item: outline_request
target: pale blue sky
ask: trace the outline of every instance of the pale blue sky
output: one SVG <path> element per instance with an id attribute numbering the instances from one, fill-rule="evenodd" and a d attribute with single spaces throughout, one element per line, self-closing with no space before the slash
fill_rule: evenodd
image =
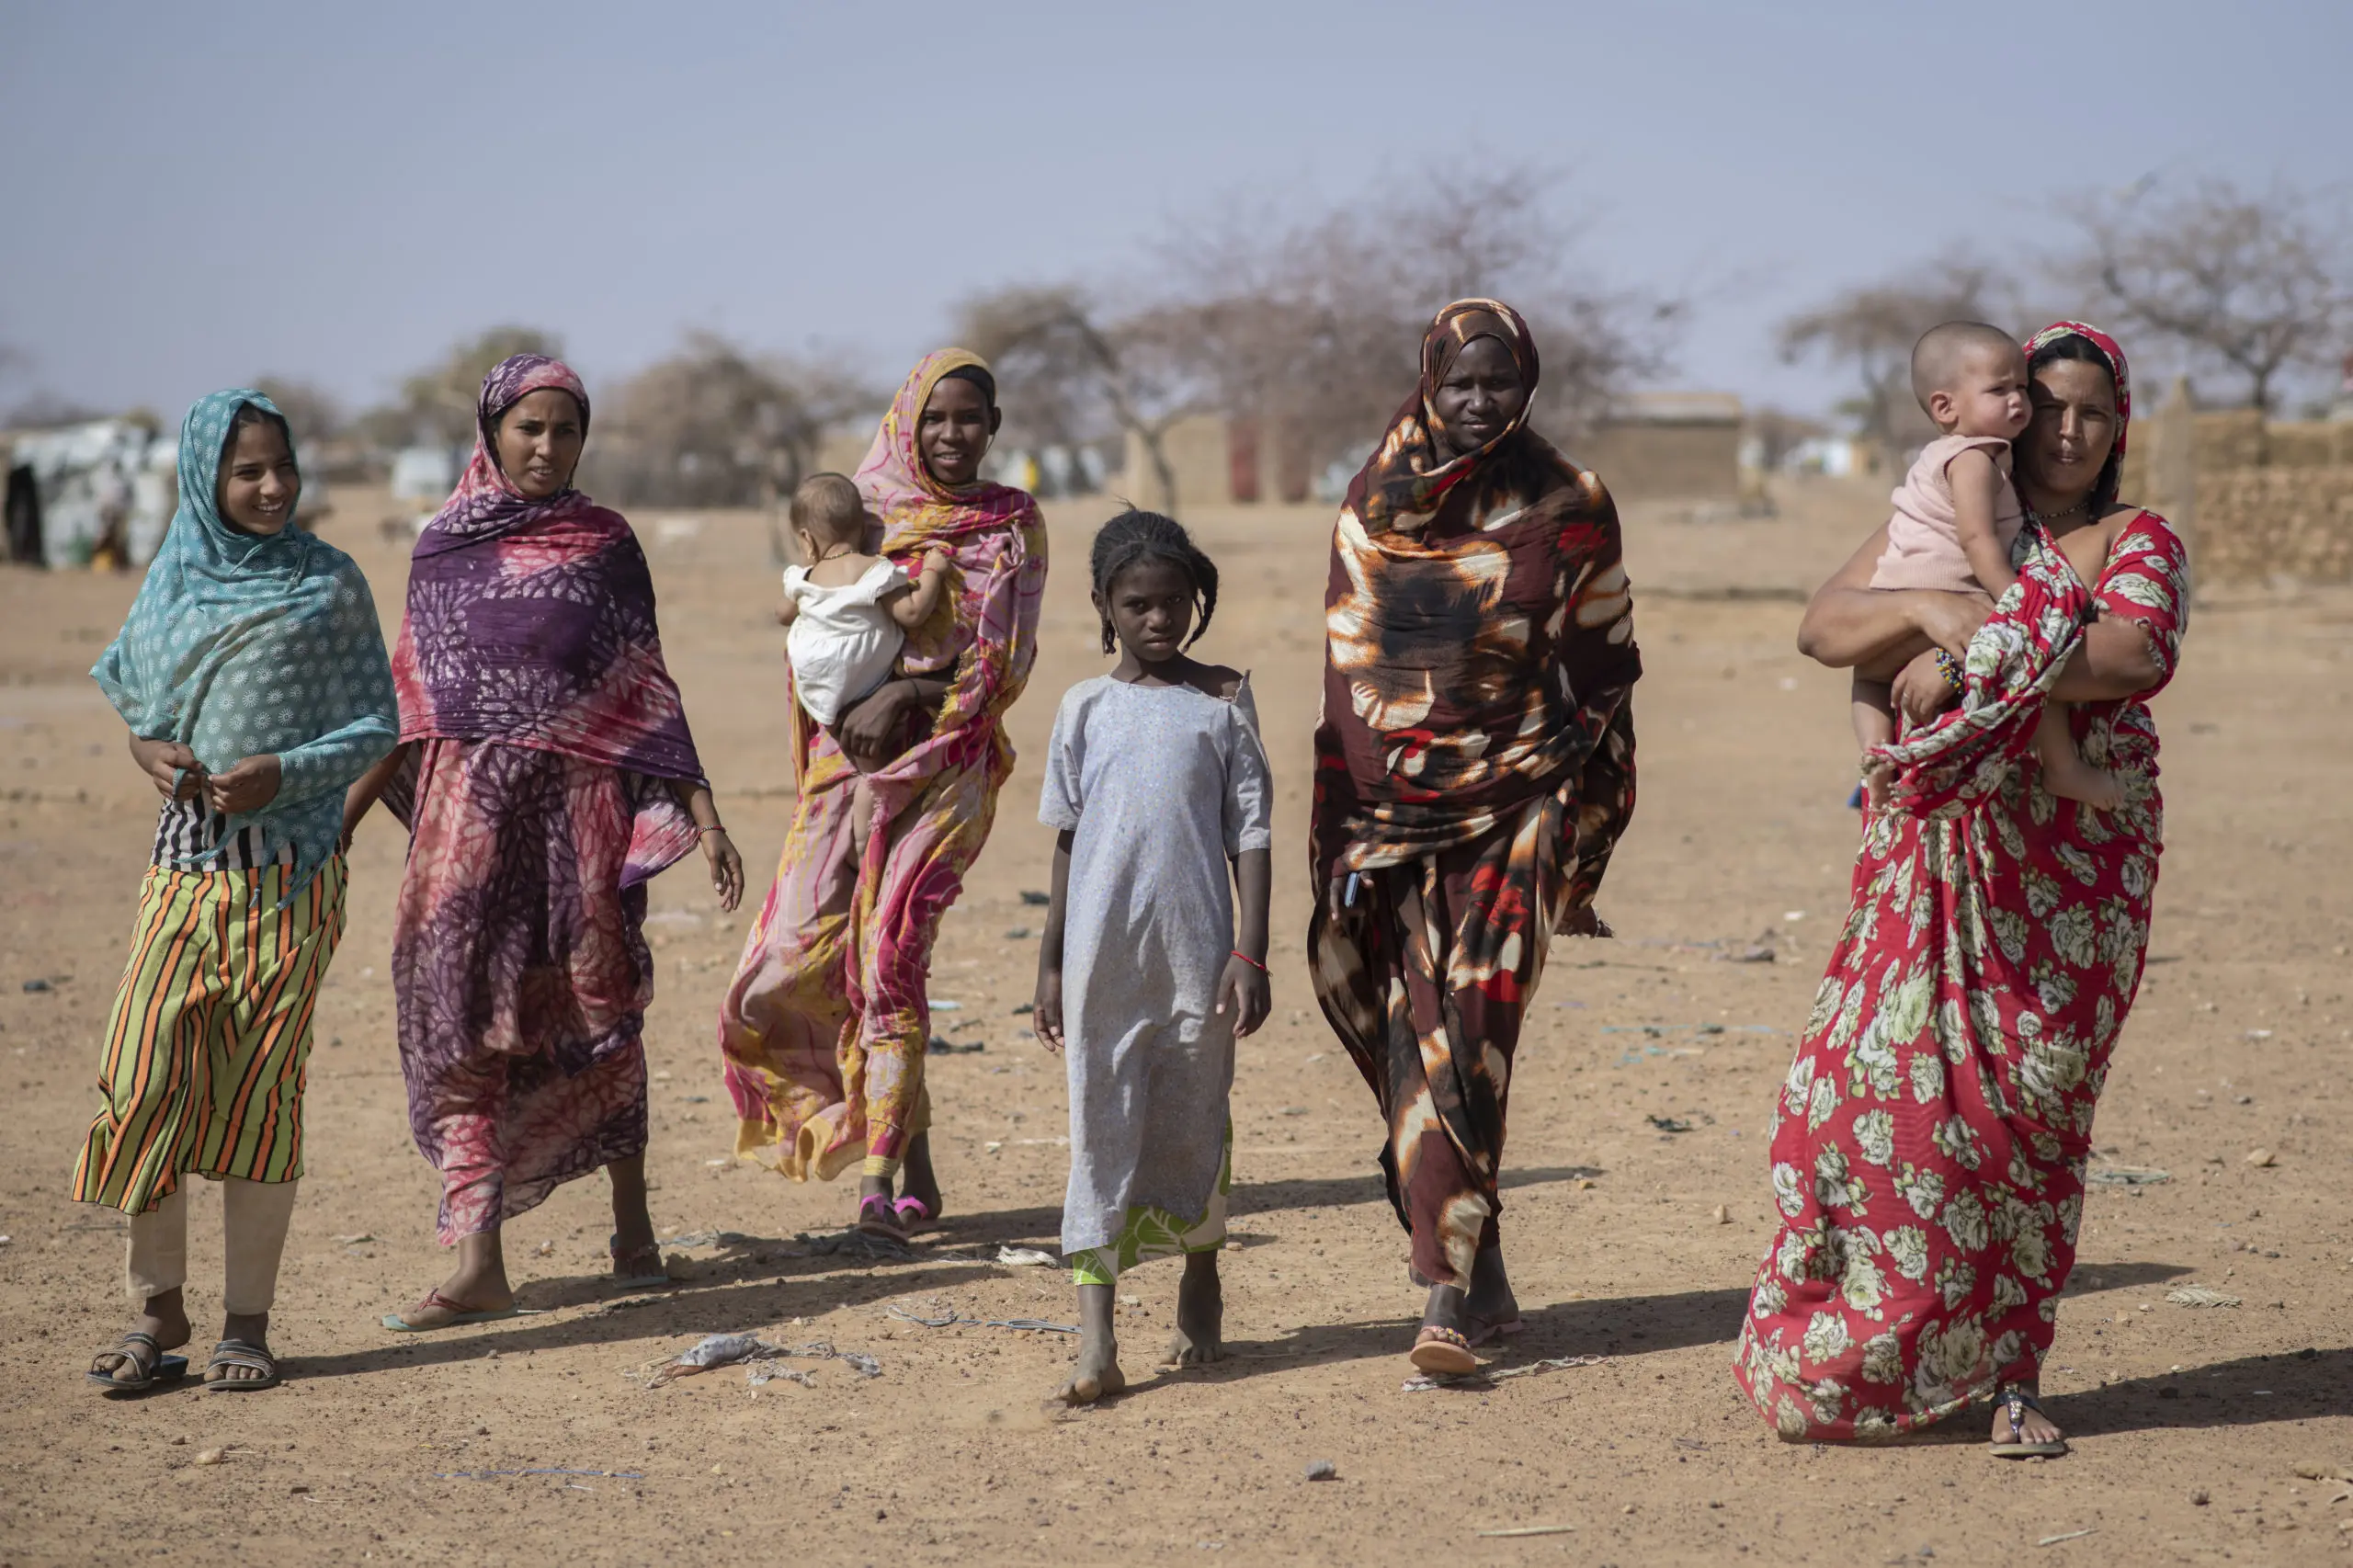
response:
<path id="1" fill-rule="evenodd" d="M 1255 201 L 1322 200 L 1493 149 L 1565 165 L 1602 275 L 1704 299 L 1667 380 L 1819 410 L 1845 390 L 1830 374 L 1776 362 L 1770 324 L 1825 290 L 1980 234 L 1987 250 L 2047 244 L 2063 194 L 2163 169 L 2317 184 L 2346 178 L 2353 8 L 2343 0 L 2113 4 L 1302 4 L 614 5 L 0 3 L 0 339 L 31 357 L 0 386 L 0 402 L 39 387 L 99 404 L 145 403 L 173 414 L 199 392 L 267 371 L 315 380 L 356 403 L 375 399 L 460 334 L 506 320 L 556 329 L 592 383 L 647 363 L 696 326 L 771 348 L 831 345 L 887 380 L 941 335 L 954 299 L 1015 278 L 1109 276 L 1165 225 L 1235 194 Z"/>

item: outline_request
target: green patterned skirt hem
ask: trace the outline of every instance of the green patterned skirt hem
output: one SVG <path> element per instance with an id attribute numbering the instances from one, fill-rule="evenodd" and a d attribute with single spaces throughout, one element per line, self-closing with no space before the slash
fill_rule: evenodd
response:
<path id="1" fill-rule="evenodd" d="M 1076 1285 L 1113 1286 L 1120 1273 L 1149 1258 L 1216 1251 L 1224 1244 L 1231 1179 L 1233 1139 L 1230 1119 L 1224 1129 L 1222 1155 L 1216 1185 L 1203 1215 L 1188 1219 L 1152 1204 L 1132 1206 L 1127 1210 L 1119 1238 L 1111 1244 L 1077 1251 L 1067 1256 Z"/>

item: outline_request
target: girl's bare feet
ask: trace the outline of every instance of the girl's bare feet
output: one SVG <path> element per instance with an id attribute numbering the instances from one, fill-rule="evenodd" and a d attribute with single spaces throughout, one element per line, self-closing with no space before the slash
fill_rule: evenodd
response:
<path id="1" fill-rule="evenodd" d="M 1212 1364 L 1224 1358 L 1222 1336 L 1222 1288 L 1215 1250 L 1188 1254 L 1177 1301 L 1176 1330 L 1163 1361 L 1178 1367 Z"/>
<path id="2" fill-rule="evenodd" d="M 1081 1346 L 1072 1378 L 1058 1389 L 1053 1397 L 1070 1405 L 1085 1405 L 1124 1392 L 1128 1383 L 1117 1359 L 1118 1350 L 1112 1320 L 1114 1286 L 1082 1284 L 1078 1288 L 1082 1334 Z"/>

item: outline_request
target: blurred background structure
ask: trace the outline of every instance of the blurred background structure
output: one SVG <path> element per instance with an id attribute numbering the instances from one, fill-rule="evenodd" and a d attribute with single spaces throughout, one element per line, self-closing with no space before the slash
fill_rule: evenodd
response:
<path id="1" fill-rule="evenodd" d="M 2214 533 L 2210 565 L 2230 572 L 2236 540 L 2286 528 L 2313 572 L 2353 572 L 2347 551 L 2353 267 L 2331 63 L 2353 55 L 2353 11 L 2263 5 L 2222 36 L 2190 5 L 2146 6 L 2132 24 L 1997 6 L 1981 29 L 2117 82 L 2165 113 L 2131 114 L 2066 70 L 2014 78 L 2020 117 L 1957 167 L 1917 68 L 1942 32 L 1937 17 L 1834 5 L 1806 17 L 1699 5 L 1597 17 L 1530 4 L 1474 6 L 1450 25 L 1500 44 L 1552 87 L 1420 81 L 1400 40 L 1429 18 L 1394 6 L 1206 7 L 1188 19 L 1017 8 L 980 23 L 949 8 L 920 9 L 890 84 L 854 70 L 873 23 L 856 12 L 712 6 L 669 38 L 625 6 L 585 6 L 529 65 L 561 99 L 608 105 L 547 150 L 499 119 L 512 69 L 426 6 L 396 18 L 241 3 L 222 18 L 156 8 L 134 29 L 66 7 L 18 12 L 0 67 L 1 198 L 0 447 L 7 456 L 10 557 L 55 564 L 142 562 L 170 513 L 170 430 L 193 394 L 250 378 L 285 408 L 303 447 L 313 522 L 331 486 L 388 491 L 402 515 L 429 512 L 464 463 L 483 369 L 519 348 L 568 352 L 597 400 L 583 487 L 624 507 L 770 507 L 810 471 L 854 468 L 904 365 L 938 341 L 963 341 L 996 365 L 1008 420 L 992 470 L 1051 497 L 1101 493 L 1159 506 L 1336 500 L 1412 380 L 1419 325 L 1449 297 L 1495 293 L 1529 315 L 1546 362 L 1537 422 L 1622 496 L 1727 519 L 1770 510 L 1773 474 L 1888 483 L 1927 433 L 1904 374 L 1911 341 L 1938 320 L 1982 316 L 2015 329 L 2075 312 L 2116 330 L 2140 377 L 2137 494 Z M 183 110 L 258 71 L 289 126 L 241 153 L 176 135 Z"/>

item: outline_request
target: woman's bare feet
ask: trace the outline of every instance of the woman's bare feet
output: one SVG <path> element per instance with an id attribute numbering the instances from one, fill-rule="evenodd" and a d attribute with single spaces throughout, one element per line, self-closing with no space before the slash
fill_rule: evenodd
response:
<path id="1" fill-rule="evenodd" d="M 1114 1286 L 1085 1284 L 1078 1287 L 1082 1335 L 1079 1352 L 1073 1376 L 1057 1390 L 1053 1397 L 1070 1405 L 1085 1405 L 1124 1392 L 1128 1383 L 1118 1362 L 1118 1349 L 1113 1325 Z"/>
<path id="2" fill-rule="evenodd" d="M 1216 1251 L 1188 1253 L 1177 1301 L 1176 1328 L 1163 1363 L 1182 1367 L 1211 1364 L 1225 1358 L 1222 1337 L 1222 1299 Z"/>
<path id="3" fill-rule="evenodd" d="M 902 1199 L 912 1199 L 923 1204 L 927 1214 L 936 1218 L 941 1212 L 939 1186 L 933 1167 L 928 1135 L 927 1131 L 911 1139 L 903 1160 L 898 1194 Z"/>
<path id="4" fill-rule="evenodd" d="M 610 1245 L 613 1276 L 618 1279 L 635 1281 L 667 1276 L 650 1215 L 643 1158 L 642 1154 L 606 1166 L 611 1186 L 614 1229 Z"/>
<path id="5" fill-rule="evenodd" d="M 428 1329 L 448 1326 L 463 1312 L 502 1311 L 514 1305 L 514 1295 L 504 1267 L 502 1233 L 494 1229 L 461 1238 L 457 1246 L 458 1261 L 454 1272 L 423 1300 L 398 1314 L 412 1329 Z"/>
<path id="6" fill-rule="evenodd" d="M 1475 1346 L 1501 1334 L 1518 1333 L 1522 1325 L 1521 1313 L 1506 1274 L 1499 1245 L 1482 1248 L 1475 1257 L 1471 1288 L 1464 1300 L 1462 1329 Z"/>
<path id="7" fill-rule="evenodd" d="M 147 1299 L 128 1332 L 149 1335 L 156 1341 L 159 1352 L 176 1351 L 188 1343 L 193 1330 L 186 1314 L 183 1290 L 176 1289 Z M 145 1375 L 126 1350 L 111 1347 L 97 1354 L 91 1370 L 112 1377 L 119 1382 L 133 1386 L 144 1381 Z"/>
<path id="8" fill-rule="evenodd" d="M 1430 1284 L 1422 1325 L 1461 1333 L 1473 1345 L 1482 1344 L 1501 1333 L 1516 1332 L 1521 1324 L 1520 1312 L 1506 1275 L 1499 1246 L 1482 1248 L 1475 1257 L 1469 1290 L 1444 1284 Z"/>
<path id="9" fill-rule="evenodd" d="M 268 1358 L 268 1312 L 252 1314 L 224 1313 L 221 1336 L 223 1341 L 235 1340 L 253 1346 Z M 207 1383 L 264 1381 L 272 1375 L 254 1367 L 239 1364 L 222 1363 L 207 1370 L 204 1380 Z"/>
<path id="10" fill-rule="evenodd" d="M 2032 1403 L 2038 1391 L 2032 1386 L 2019 1385 L 2018 1402 L 1998 1395 L 1995 1402 L 1990 1440 L 1998 1457 L 2053 1457 L 2067 1450 L 2063 1431 Z"/>

